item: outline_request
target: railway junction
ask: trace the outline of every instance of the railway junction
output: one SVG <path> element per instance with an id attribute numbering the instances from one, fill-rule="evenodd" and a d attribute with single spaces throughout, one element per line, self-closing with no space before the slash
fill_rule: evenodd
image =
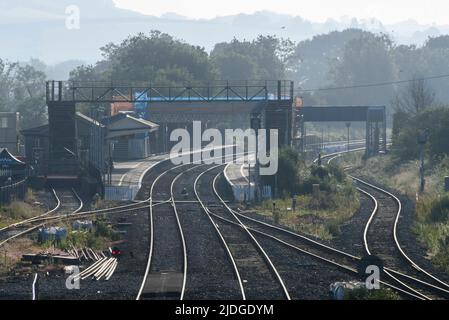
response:
<path id="1" fill-rule="evenodd" d="M 302 152 L 308 150 L 305 129 L 305 122 L 361 122 L 366 124 L 365 140 L 326 143 L 340 151 L 319 156 L 320 168 L 336 165 L 349 154 L 364 152 L 367 157 L 387 152 L 386 118 L 385 108 L 377 106 L 337 107 L 294 106 L 293 81 L 274 81 L 225 81 L 206 84 L 192 84 L 181 87 L 161 87 L 151 84 L 80 83 L 53 81 L 47 82 L 48 125 L 22 131 L 24 146 L 22 155 L 3 152 L 2 170 L 10 179 L 1 191 L 20 201 L 26 188 L 37 190 L 34 202 L 40 214 L 0 227 L 0 253 L 24 248 L 54 231 L 50 242 L 62 237 L 67 245 L 58 251 L 53 245 L 39 247 L 41 251 L 21 252 L 33 263 L 21 264 L 20 272 L 3 260 L 10 273 L 0 278 L 0 299 L 95 299 L 182 300 L 291 300 L 339 298 L 338 284 L 363 284 L 359 268 L 366 256 L 377 256 L 382 262 L 379 285 L 403 299 L 429 300 L 449 298 L 448 275 L 434 268 L 425 257 L 424 251 L 413 245 L 416 240 L 403 225 L 413 219 L 407 199 L 371 181 L 351 175 L 351 167 L 344 168 L 360 195 L 360 208 L 333 239 L 323 240 L 279 224 L 274 217 L 259 214 L 250 204 L 277 198 L 277 175 L 267 184 L 261 175 L 257 157 L 244 151 L 227 157 L 226 149 L 234 149 L 234 145 L 212 147 L 216 163 L 205 163 L 195 156 L 211 148 L 201 143 L 187 153 L 192 162 L 174 164 L 171 149 L 177 143 L 169 138 L 177 128 L 193 133 L 193 121 L 201 121 L 203 130 L 213 128 L 223 133 L 226 129 L 276 129 L 279 147 L 291 146 Z M 42 259 L 61 262 L 57 263 L 33 262 Z M 84 114 L 78 111 L 79 104 L 83 106 Z"/>

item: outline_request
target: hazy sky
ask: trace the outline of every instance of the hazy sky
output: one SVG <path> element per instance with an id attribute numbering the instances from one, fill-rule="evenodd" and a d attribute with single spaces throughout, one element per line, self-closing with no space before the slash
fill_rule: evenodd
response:
<path id="1" fill-rule="evenodd" d="M 432 24 L 449 24 L 449 0 L 443 0 L 355 0 L 254 0 L 113 0 L 119 7 L 130 9 L 147 14 L 159 16 L 167 12 L 172 12 L 192 18 L 208 18 L 239 13 L 251 13 L 262 10 L 266 10 L 300 16 L 315 21 L 323 21 L 329 18 L 339 19 L 343 16 L 362 18 L 369 18 L 374 17 L 385 23 L 392 23 L 412 19 L 416 20 L 421 23 Z"/>

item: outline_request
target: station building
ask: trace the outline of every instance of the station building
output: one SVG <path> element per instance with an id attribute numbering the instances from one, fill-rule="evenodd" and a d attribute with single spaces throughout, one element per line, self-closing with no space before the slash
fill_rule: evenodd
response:
<path id="1" fill-rule="evenodd" d="M 77 185 L 82 177 L 91 186 L 96 185 L 102 188 L 107 181 L 107 177 L 111 172 L 114 161 L 125 161 L 145 158 L 158 151 L 155 148 L 157 140 L 159 125 L 149 121 L 137 118 L 133 112 L 119 111 L 116 115 L 98 121 L 79 112 L 75 113 L 75 123 L 76 141 L 74 150 L 65 147 L 61 156 L 64 161 L 51 159 L 50 129 L 48 124 L 21 131 L 25 145 L 25 157 L 30 175 L 53 185 Z"/>
<path id="2" fill-rule="evenodd" d="M 107 134 L 106 139 L 111 142 L 112 148 L 112 156 L 114 160 L 132 160 L 145 158 L 157 152 L 156 146 L 157 145 L 159 125 L 156 124 L 150 121 L 135 117 L 133 112 L 120 112 L 102 122 L 107 126 Z"/>
<path id="3" fill-rule="evenodd" d="M 15 155 L 19 155 L 19 112 L 0 112 L 0 148 L 6 148 L 11 153 Z"/>

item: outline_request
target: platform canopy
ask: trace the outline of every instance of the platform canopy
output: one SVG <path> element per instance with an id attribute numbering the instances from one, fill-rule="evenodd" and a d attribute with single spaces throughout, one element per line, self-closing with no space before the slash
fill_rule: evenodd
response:
<path id="1" fill-rule="evenodd" d="M 7 149 L 3 149 L 0 153 L 0 167 L 4 169 L 13 169 L 11 170 L 23 169 L 26 167 L 25 163 L 21 161 L 12 155 Z"/>
<path id="2" fill-rule="evenodd" d="M 137 134 L 150 133 L 158 130 L 159 125 L 147 120 L 137 118 L 125 113 L 120 113 L 108 119 L 107 119 L 105 124 L 108 129 L 107 139 L 111 139 L 124 136 L 128 136 Z"/>

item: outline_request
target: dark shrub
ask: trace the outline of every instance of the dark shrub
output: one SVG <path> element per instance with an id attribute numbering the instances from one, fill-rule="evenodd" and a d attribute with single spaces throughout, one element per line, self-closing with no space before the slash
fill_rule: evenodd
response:
<path id="1" fill-rule="evenodd" d="M 443 196 L 432 204 L 430 216 L 430 220 L 433 222 L 446 222 L 448 221 L 449 213 L 449 196 Z"/>

